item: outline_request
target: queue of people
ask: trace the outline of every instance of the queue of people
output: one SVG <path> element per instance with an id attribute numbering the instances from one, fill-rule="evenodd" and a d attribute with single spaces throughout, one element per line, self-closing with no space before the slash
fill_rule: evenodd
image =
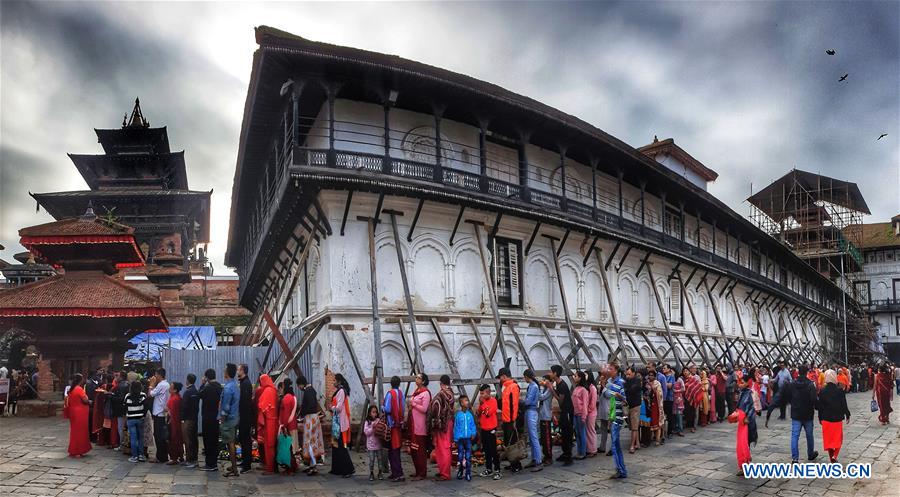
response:
<path id="1" fill-rule="evenodd" d="M 824 447 L 831 462 L 837 462 L 843 440 L 843 423 L 851 418 L 845 395 L 853 390 L 853 371 L 848 368 L 804 365 L 789 369 L 782 361 L 771 370 L 761 366 L 703 367 L 688 364 L 680 370 L 651 362 L 644 367 L 607 365 L 595 377 L 592 371 L 567 371 L 557 364 L 541 377 L 528 368 L 522 374 L 522 385 L 506 367 L 499 369 L 496 386 L 481 384 L 474 401 L 462 392 L 455 394 L 450 376 L 440 376 L 438 389 L 429 388 L 430 377 L 422 372 L 415 376 L 415 389 L 408 397 L 398 376 L 393 377 L 381 404 L 370 406 L 361 426 L 368 455 L 369 480 L 405 481 L 406 477 L 400 455 L 405 447 L 412 458 L 412 480 L 428 478 L 428 459 L 435 461 L 437 481 L 451 480 L 452 446 L 456 446 L 456 479 L 472 480 L 476 446 L 484 456 L 483 471 L 474 474 L 500 481 L 504 472 L 539 471 L 556 462 L 566 466 L 604 454 L 613 458 L 613 479 L 628 478 L 621 434 L 630 433 L 627 450 L 630 454 L 725 420 L 736 424 L 736 463 L 742 476 L 742 464 L 752 461 L 751 447 L 758 439 L 757 418 L 766 412 L 766 428 L 773 411 L 791 406 L 791 458 L 798 463 L 800 434 L 805 431 L 807 460 L 816 460 L 813 420 L 817 411 Z M 132 463 L 151 462 L 219 472 L 219 459 L 225 459 L 223 477 L 235 477 L 252 470 L 257 459 L 264 474 L 298 474 L 317 475 L 326 453 L 321 421 L 331 421 L 331 474 L 349 479 L 357 471 L 350 454 L 351 438 L 350 386 L 342 374 L 334 374 L 330 400 L 323 409 L 317 393 L 304 377 L 279 379 L 277 386 L 269 375 L 263 373 L 253 385 L 246 365 L 226 364 L 220 382 L 214 369 L 205 370 L 198 387 L 195 375 L 186 375 L 185 384 L 168 381 L 164 368 L 145 378 L 133 372 L 99 373 L 88 378 L 76 374 L 67 388 L 64 413 L 70 422 L 69 455 L 82 458 L 95 444 L 126 453 Z M 876 370 L 870 385 L 881 423 L 888 423 L 895 383 L 895 368 L 887 363 Z M 508 464 L 501 470 L 498 436 L 502 436 L 502 453 Z M 203 439 L 204 460 L 200 463 L 198 439 Z"/>

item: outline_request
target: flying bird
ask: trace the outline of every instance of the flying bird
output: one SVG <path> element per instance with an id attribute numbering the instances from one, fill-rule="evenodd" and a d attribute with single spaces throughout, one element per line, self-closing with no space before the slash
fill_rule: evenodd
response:
<path id="1" fill-rule="evenodd" d="M 827 49 L 826 52 L 826 54 L 831 55 L 835 55 L 836 53 L 837 52 L 833 49 Z"/>
<path id="2" fill-rule="evenodd" d="M 886 133 L 884 133 L 880 135 L 876 140 L 876 141 L 880 140 L 885 137 L 888 136 Z"/>
<path id="3" fill-rule="evenodd" d="M 844 81 L 848 78 L 849 74 L 845 74 L 839 78 L 839 82 L 843 82 Z"/>

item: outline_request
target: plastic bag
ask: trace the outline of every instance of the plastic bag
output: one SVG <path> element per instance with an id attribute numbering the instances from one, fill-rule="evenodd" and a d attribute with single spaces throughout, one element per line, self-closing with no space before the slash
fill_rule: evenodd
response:
<path id="1" fill-rule="evenodd" d="M 276 459 L 277 464 L 285 466 L 291 466 L 292 450 L 292 443 L 291 436 L 282 433 L 279 434 L 277 442 Z"/>

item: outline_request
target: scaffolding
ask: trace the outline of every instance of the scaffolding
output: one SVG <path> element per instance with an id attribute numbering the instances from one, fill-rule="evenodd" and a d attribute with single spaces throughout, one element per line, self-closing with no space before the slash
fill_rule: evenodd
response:
<path id="1" fill-rule="evenodd" d="M 750 218 L 758 227 L 787 245 L 801 258 L 822 274 L 834 281 L 841 277 L 841 258 L 844 263 L 844 273 L 857 272 L 861 267 L 863 262 L 860 250 L 863 216 L 871 213 L 857 185 L 853 183 L 794 169 L 749 198 L 751 206 Z"/>
<path id="2" fill-rule="evenodd" d="M 875 341 L 875 330 L 848 288 L 853 288 L 846 276 L 861 271 L 863 262 L 861 251 L 863 216 L 871 214 L 857 184 L 809 172 L 794 169 L 747 199 L 751 205 L 750 219 L 761 229 L 791 248 L 794 253 L 818 272 L 841 286 L 843 293 L 843 336 L 841 357 L 846 361 L 862 362 L 873 353 L 871 344 Z"/>

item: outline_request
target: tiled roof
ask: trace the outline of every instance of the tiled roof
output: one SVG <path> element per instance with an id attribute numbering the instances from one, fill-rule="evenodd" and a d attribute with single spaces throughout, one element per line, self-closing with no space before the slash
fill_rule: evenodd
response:
<path id="1" fill-rule="evenodd" d="M 85 274 L 72 272 L 59 276 L 55 276 L 31 283 L 0 293 L 0 316 L 11 315 L 22 315 L 15 310 L 28 309 L 40 312 L 53 309 L 65 309 L 72 310 L 71 315 L 91 315 L 95 311 L 111 311 L 109 317 L 134 315 L 128 311 L 143 311 L 142 315 L 160 315 L 161 311 L 156 299 L 112 277 L 95 273 Z"/>
<path id="2" fill-rule="evenodd" d="M 18 234 L 22 237 L 61 236 L 106 235 L 122 235 L 133 234 L 133 228 L 114 222 L 109 222 L 100 218 L 79 217 L 77 218 L 70 218 L 20 229 Z"/>
<path id="3" fill-rule="evenodd" d="M 890 222 L 872 223 L 859 225 L 860 235 L 857 240 L 862 250 L 883 247 L 900 247 L 900 236 L 895 235 Z"/>

